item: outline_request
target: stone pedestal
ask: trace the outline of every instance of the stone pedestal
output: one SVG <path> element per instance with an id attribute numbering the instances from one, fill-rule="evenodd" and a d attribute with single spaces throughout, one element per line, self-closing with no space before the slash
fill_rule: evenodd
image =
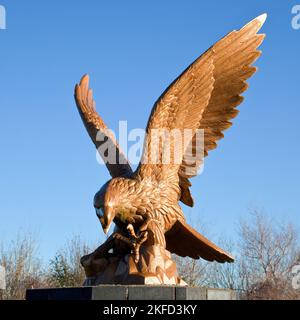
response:
<path id="1" fill-rule="evenodd" d="M 66 288 L 42 289 L 33 289 L 27 290 L 26 300 L 132 300 L 210 300 L 236 300 L 236 295 L 234 291 L 225 289 L 202 288 L 198 287 L 166 286 L 126 285 L 101 285 L 99 286 Z"/>

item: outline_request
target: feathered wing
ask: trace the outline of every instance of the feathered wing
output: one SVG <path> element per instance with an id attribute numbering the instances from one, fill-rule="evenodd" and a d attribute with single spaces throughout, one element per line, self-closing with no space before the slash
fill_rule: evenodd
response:
<path id="1" fill-rule="evenodd" d="M 156 181 L 178 181 L 178 171 L 182 162 L 182 158 L 184 153 L 184 139 L 180 140 L 176 140 L 176 134 L 183 136 L 184 130 L 189 130 L 191 140 L 199 125 L 202 115 L 209 102 L 214 85 L 212 52 L 208 52 L 204 54 L 183 72 L 167 89 L 155 103 L 148 121 L 146 132 L 146 137 L 144 143 L 144 149 L 141 161 L 135 173 L 136 178 L 141 179 L 152 179 Z"/>
<path id="2" fill-rule="evenodd" d="M 202 235 L 190 226 L 181 220 L 177 220 L 172 229 L 165 234 L 166 242 L 166 246 L 167 250 L 180 256 L 184 257 L 188 256 L 194 259 L 202 258 L 208 261 L 216 261 L 221 263 L 228 262 L 233 262 L 234 258 Z"/>
<path id="3" fill-rule="evenodd" d="M 130 165 L 111 131 L 110 132 L 102 119 L 96 111 L 96 105 L 92 93 L 92 89 L 89 88 L 89 79 L 88 75 L 84 75 L 81 80 L 80 83 L 76 85 L 74 94 L 76 103 L 81 117 L 89 135 L 90 136 L 100 155 L 105 162 L 108 169 L 112 177 L 128 176 L 132 174 L 132 170 Z M 109 152 L 113 156 L 109 160 L 105 152 Z M 105 148 L 100 148 L 105 144 Z"/>
<path id="4" fill-rule="evenodd" d="M 266 35 L 257 33 L 264 23 L 266 18 L 266 13 L 253 20 L 238 31 L 234 31 L 230 33 L 210 48 L 207 52 L 212 52 L 214 66 L 213 75 L 215 80 L 213 89 L 210 100 L 202 115 L 198 128 L 204 130 L 204 148 L 203 155 L 207 156 L 209 151 L 217 148 L 217 141 L 224 137 L 223 131 L 232 125 L 231 121 L 239 112 L 236 108 L 243 100 L 242 94 L 248 87 L 246 80 L 252 76 L 257 69 L 252 65 L 262 52 L 257 50 Z M 187 164 L 184 158 L 179 170 L 180 183 L 182 192 L 181 199 L 185 204 L 192 206 L 193 202 L 189 189 L 190 185 L 189 178 L 197 175 L 198 170 L 204 160 L 199 156 L 196 161 Z M 196 145 L 197 137 L 195 135 L 190 145 L 193 147 L 187 149 L 185 156 L 187 160 L 196 151 L 192 148 Z"/>
<path id="5" fill-rule="evenodd" d="M 257 33 L 266 19 L 266 15 L 261 15 L 238 31 L 233 31 L 219 41 L 197 59 L 167 88 L 154 105 L 147 126 L 146 135 L 142 160 L 135 174 L 141 179 L 150 177 L 157 180 L 170 179 L 179 176 L 180 200 L 189 206 L 193 206 L 193 201 L 189 189 L 191 185 L 190 178 L 196 175 L 207 153 L 217 146 L 216 142 L 224 136 L 223 131 L 231 126 L 231 121 L 238 113 L 237 107 L 243 100 L 242 94 L 248 87 L 246 80 L 254 74 L 256 68 L 252 65 L 261 53 L 257 48 L 262 42 L 266 35 Z M 204 129 L 204 144 L 203 140 L 203 135 L 194 133 L 187 148 L 183 149 L 180 165 L 176 164 L 172 158 L 175 148 L 174 143 L 170 141 L 170 164 L 163 164 L 164 150 L 156 136 L 150 133 L 161 128 L 170 130 L 175 129 L 181 130 L 186 129 Z M 156 157 L 154 164 L 151 158 L 155 153 Z"/>

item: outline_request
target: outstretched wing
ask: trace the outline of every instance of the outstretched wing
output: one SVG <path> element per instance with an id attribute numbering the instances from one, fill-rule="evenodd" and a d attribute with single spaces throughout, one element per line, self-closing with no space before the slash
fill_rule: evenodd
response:
<path id="1" fill-rule="evenodd" d="M 89 79 L 88 75 L 84 75 L 81 80 L 80 83 L 76 85 L 74 95 L 78 110 L 88 133 L 105 163 L 112 177 L 128 176 L 132 174 L 132 170 L 130 165 L 112 133 L 107 127 L 97 112 L 95 102 L 93 98 L 92 91 L 89 87 Z"/>
<path id="2" fill-rule="evenodd" d="M 228 262 L 233 262 L 235 259 L 223 250 L 214 244 L 190 226 L 181 220 L 177 220 L 172 229 L 165 234 L 166 242 L 166 248 L 171 252 L 183 257 L 189 256 L 190 257 L 196 259 L 202 258 L 208 261 L 216 261 L 221 263 Z"/>
<path id="3" fill-rule="evenodd" d="M 152 152 L 151 145 L 157 145 L 150 134 L 151 130 L 157 128 L 177 128 L 204 129 L 204 142 L 199 148 L 199 140 L 203 139 L 202 135 L 196 134 L 192 137 L 187 148 L 183 152 L 181 162 L 179 166 L 148 163 L 139 165 L 136 175 L 142 178 L 153 176 L 158 180 L 168 177 L 173 179 L 175 171 L 179 181 L 181 201 L 188 205 L 193 206 L 193 201 L 189 189 L 191 185 L 189 178 L 195 176 L 208 152 L 217 146 L 216 142 L 223 137 L 223 131 L 231 126 L 231 121 L 238 113 L 237 107 L 244 99 L 240 96 L 248 87 L 246 81 L 257 70 L 252 65 L 261 53 L 257 48 L 262 42 L 265 35 L 257 33 L 266 19 L 266 14 L 258 17 L 239 30 L 230 33 L 214 45 L 187 68 L 169 87 L 158 100 L 154 106 L 147 127 L 147 135 L 145 145 L 144 155 Z M 164 148 L 156 149 L 161 160 L 163 156 Z M 174 152 L 174 145 L 171 145 L 171 152 Z"/>
<path id="4" fill-rule="evenodd" d="M 184 152 L 184 134 L 190 133 L 190 141 L 199 125 L 202 115 L 209 102 L 214 82 L 212 52 L 208 52 L 204 54 L 183 72 L 167 89 L 155 103 L 147 124 L 143 155 L 135 174 L 138 179 L 150 178 L 157 182 L 162 181 L 178 181 L 178 172 Z"/>
<path id="5" fill-rule="evenodd" d="M 252 76 L 257 69 L 252 65 L 261 54 L 257 49 L 266 35 L 257 33 L 264 23 L 267 17 L 265 13 L 253 20 L 241 29 L 230 33 L 209 49 L 213 54 L 214 68 L 213 75 L 215 80 L 213 89 L 210 100 L 202 115 L 199 128 L 204 130 L 204 150 L 203 155 L 207 156 L 209 151 L 217 148 L 217 141 L 224 137 L 223 132 L 232 125 L 231 120 L 238 115 L 239 111 L 236 108 L 243 100 L 242 94 L 248 87 L 246 80 Z M 187 163 L 184 159 L 179 170 L 180 182 L 182 193 L 182 201 L 186 204 L 192 206 L 193 202 L 189 189 L 190 184 L 188 179 L 196 175 L 200 167 L 203 162 L 203 158 L 198 157 L 196 161 Z M 196 151 L 192 149 L 196 144 L 197 137 L 195 135 L 191 143 L 192 147 L 186 150 L 192 150 L 192 154 L 186 153 L 185 156 L 187 159 Z"/>

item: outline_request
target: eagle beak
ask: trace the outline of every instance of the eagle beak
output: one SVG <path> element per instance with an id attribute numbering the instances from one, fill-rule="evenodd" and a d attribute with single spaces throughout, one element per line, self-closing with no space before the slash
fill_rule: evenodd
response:
<path id="1" fill-rule="evenodd" d="M 104 232 L 107 236 L 108 230 L 109 232 L 110 225 L 108 227 L 103 229 Z"/>
<path id="2" fill-rule="evenodd" d="M 104 233 L 107 234 L 112 223 L 115 215 L 114 216 L 114 211 L 112 207 L 105 206 L 104 209 L 104 213 L 103 217 L 100 218 L 100 220 Z"/>

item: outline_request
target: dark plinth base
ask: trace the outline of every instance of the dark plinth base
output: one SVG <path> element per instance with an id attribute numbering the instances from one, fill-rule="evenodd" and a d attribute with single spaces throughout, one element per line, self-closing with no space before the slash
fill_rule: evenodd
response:
<path id="1" fill-rule="evenodd" d="M 161 286 L 117 285 L 102 285 L 100 286 L 65 288 L 43 289 L 33 289 L 27 290 L 26 296 L 26 300 L 235 300 L 236 298 L 235 292 L 231 290 L 193 287 L 167 286 Z"/>

